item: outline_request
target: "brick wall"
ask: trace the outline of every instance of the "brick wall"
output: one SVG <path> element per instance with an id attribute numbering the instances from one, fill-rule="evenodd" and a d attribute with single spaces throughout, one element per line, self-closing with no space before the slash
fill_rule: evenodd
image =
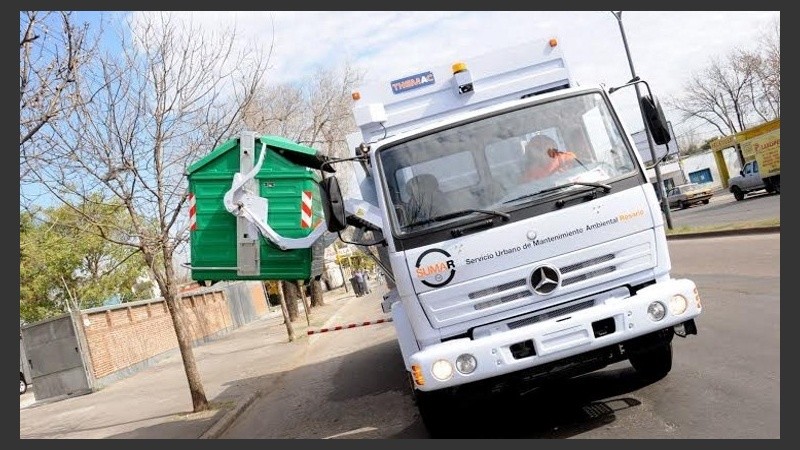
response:
<path id="1" fill-rule="evenodd" d="M 177 340 L 167 306 L 162 298 L 148 301 L 131 303 L 100 309 L 87 310 L 81 313 L 83 326 L 88 350 L 89 369 L 96 380 L 121 370 L 126 369 L 177 347 Z M 184 322 L 191 341 L 195 342 L 220 332 L 229 330 L 232 326 L 229 307 L 222 289 L 185 292 L 178 302 L 179 315 Z"/>
<path id="2" fill-rule="evenodd" d="M 261 282 L 250 283 L 250 290 L 251 294 L 250 296 L 253 307 L 254 310 L 259 317 L 265 315 L 268 311 L 268 301 L 265 295 L 265 288 Z"/>

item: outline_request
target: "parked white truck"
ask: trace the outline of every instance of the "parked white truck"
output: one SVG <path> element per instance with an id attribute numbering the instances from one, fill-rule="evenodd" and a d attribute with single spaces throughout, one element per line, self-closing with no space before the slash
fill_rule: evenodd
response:
<path id="1" fill-rule="evenodd" d="M 672 370 L 672 336 L 697 334 L 695 319 L 701 312 L 700 298 L 694 281 L 670 277 L 671 264 L 660 205 L 638 152 L 604 88 L 576 86 L 556 39 L 545 39 L 368 84 L 354 92 L 354 117 L 359 131 L 347 137 L 354 156 L 341 159 L 295 158 L 296 163 L 324 171 L 334 164 L 354 164 L 358 176 L 344 196 L 337 177 L 329 174 L 318 184 L 327 234 L 315 231 L 305 239 L 285 239 L 264 222 L 267 200 L 240 193 L 244 178 L 237 173 L 230 193 L 225 194 L 227 211 L 258 224 L 257 231 L 280 248 L 298 248 L 336 235 L 365 246 L 389 279 L 390 290 L 381 303 L 385 312 L 390 313 L 412 390 L 424 423 L 433 436 L 447 435 L 460 402 L 477 393 L 584 374 L 627 359 L 645 377 L 657 379 Z M 648 124 L 657 145 L 670 141 L 666 122 L 652 96 L 642 97 Z M 249 163 L 241 169 L 251 175 L 267 163 L 262 156 L 253 170 Z M 355 226 L 353 236 L 341 232 Z"/>
<path id="2" fill-rule="evenodd" d="M 404 362 L 424 424 L 432 434 L 446 433 L 459 402 L 471 391 L 490 391 L 512 380 L 530 383 L 591 372 L 626 359 L 645 377 L 663 378 L 672 368 L 672 337 L 697 334 L 695 319 L 701 312 L 700 298 L 694 281 L 670 277 L 671 264 L 659 202 L 631 138 L 603 87 L 576 87 L 556 39 L 544 39 L 365 86 L 354 92 L 354 115 L 360 131 L 347 139 L 356 150 L 353 159 L 361 162 L 358 198 L 344 198 L 336 177 L 327 177 L 321 182 L 328 230 L 337 233 L 352 225 L 366 232 L 362 242 L 372 240 L 372 252 L 394 283 L 383 301 L 384 311 L 391 313 Z M 539 178 L 525 178 L 532 173 L 525 145 L 536 136 L 546 136 L 556 144 L 547 149 L 547 170 L 565 154 L 569 163 Z M 649 125 L 658 144 L 670 140 L 661 110 L 650 108 Z"/>

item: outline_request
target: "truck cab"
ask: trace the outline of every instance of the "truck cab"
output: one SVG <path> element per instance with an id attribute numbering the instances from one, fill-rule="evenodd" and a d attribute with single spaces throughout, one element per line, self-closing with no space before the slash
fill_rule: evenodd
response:
<path id="1" fill-rule="evenodd" d="M 590 372 L 617 361 L 629 360 L 644 377 L 663 377 L 672 369 L 672 337 L 697 333 L 694 320 L 702 309 L 695 282 L 670 277 L 671 266 L 659 203 L 631 137 L 624 128 L 607 91 L 599 86 L 577 87 L 571 78 L 554 38 L 473 59 L 475 63 L 457 62 L 449 75 L 446 67 L 415 73 L 371 90 L 360 90 L 353 113 L 360 128 L 354 149 L 365 170 L 359 181 L 361 199 L 341 202 L 335 176 L 323 181 L 330 230 L 354 223 L 380 237 L 379 259 L 389 269 L 395 288 L 383 299 L 384 310 L 391 313 L 404 362 L 424 422 L 430 431 L 442 429 L 464 393 L 508 387 L 507 378 L 532 382 Z M 534 141 L 548 141 L 545 147 L 530 145 Z M 332 207 L 342 203 L 346 212 Z"/>
<path id="2" fill-rule="evenodd" d="M 729 189 L 737 201 L 743 200 L 746 194 L 761 190 L 767 189 L 767 185 L 759 172 L 759 167 L 757 159 L 745 163 L 738 176 L 734 177 L 729 180 Z"/>

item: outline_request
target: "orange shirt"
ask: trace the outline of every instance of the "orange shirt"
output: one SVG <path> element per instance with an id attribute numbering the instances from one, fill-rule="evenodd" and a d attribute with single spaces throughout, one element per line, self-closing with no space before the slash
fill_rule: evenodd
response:
<path id="1" fill-rule="evenodd" d="M 548 176 L 553 173 L 564 170 L 564 168 L 570 165 L 576 158 L 575 154 L 569 151 L 561 152 L 548 151 L 548 155 L 553 159 L 550 164 L 543 166 L 536 166 L 530 167 L 526 170 L 524 178 L 529 181 L 543 178 Z"/>

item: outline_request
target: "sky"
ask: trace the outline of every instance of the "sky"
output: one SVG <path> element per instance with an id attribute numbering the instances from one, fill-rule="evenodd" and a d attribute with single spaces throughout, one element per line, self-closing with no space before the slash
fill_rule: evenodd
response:
<path id="1" fill-rule="evenodd" d="M 337 68 L 346 62 L 365 73 L 365 82 L 388 81 L 458 61 L 468 61 L 470 57 L 531 40 L 557 37 L 574 79 L 582 85 L 602 83 L 609 87 L 624 84 L 632 77 L 618 21 L 610 11 L 296 11 L 215 11 L 211 12 L 175 12 L 210 30 L 222 29 L 226 25 L 235 25 L 240 35 L 240 46 L 258 45 L 264 48 L 274 45 L 266 78 L 269 84 L 303 82 L 318 68 Z M 661 100 L 681 95 L 684 85 L 693 74 L 707 67 L 713 57 L 721 58 L 736 48 L 754 48 L 758 39 L 773 18 L 780 18 L 780 11 L 624 11 L 622 21 L 636 74 L 647 82 Z M 612 98 L 628 130 L 633 134 L 643 128 L 640 112 L 635 100 L 635 89 L 629 88 L 613 94 Z M 717 136 L 716 131 L 698 122 L 683 121 L 677 113 L 667 109 L 665 113 L 677 137 L 692 135 L 701 140 Z M 108 32 L 127 14 L 134 19 L 147 12 L 101 12 L 79 11 L 77 16 L 95 25 L 103 21 Z M 108 49 L 119 50 L 120 42 L 110 32 L 104 34 L 103 43 Z"/>
<path id="2" fill-rule="evenodd" d="M 251 11 L 177 12 L 208 29 L 220 29 L 227 24 L 235 24 L 241 38 L 240 45 L 274 45 L 267 77 L 269 84 L 303 81 L 317 68 L 334 68 L 347 62 L 365 73 L 366 81 L 391 80 L 504 47 L 535 39 L 557 37 L 574 79 L 582 85 L 601 83 L 610 86 L 624 84 L 632 76 L 618 20 L 610 11 L 327 11 Z M 780 11 L 624 11 L 621 17 L 636 74 L 647 82 L 660 100 L 679 95 L 691 75 L 707 67 L 712 57 L 720 58 L 736 48 L 754 48 L 760 35 L 772 19 L 780 16 Z M 635 91 L 631 87 L 612 96 L 631 134 L 642 129 L 641 115 L 635 101 Z M 692 134 L 701 139 L 713 138 L 717 133 L 698 122 L 684 122 L 676 112 L 667 109 L 665 113 L 678 136 Z M 102 17 L 110 18 L 121 13 L 106 14 Z M 134 18 L 144 12 L 131 12 Z"/>

